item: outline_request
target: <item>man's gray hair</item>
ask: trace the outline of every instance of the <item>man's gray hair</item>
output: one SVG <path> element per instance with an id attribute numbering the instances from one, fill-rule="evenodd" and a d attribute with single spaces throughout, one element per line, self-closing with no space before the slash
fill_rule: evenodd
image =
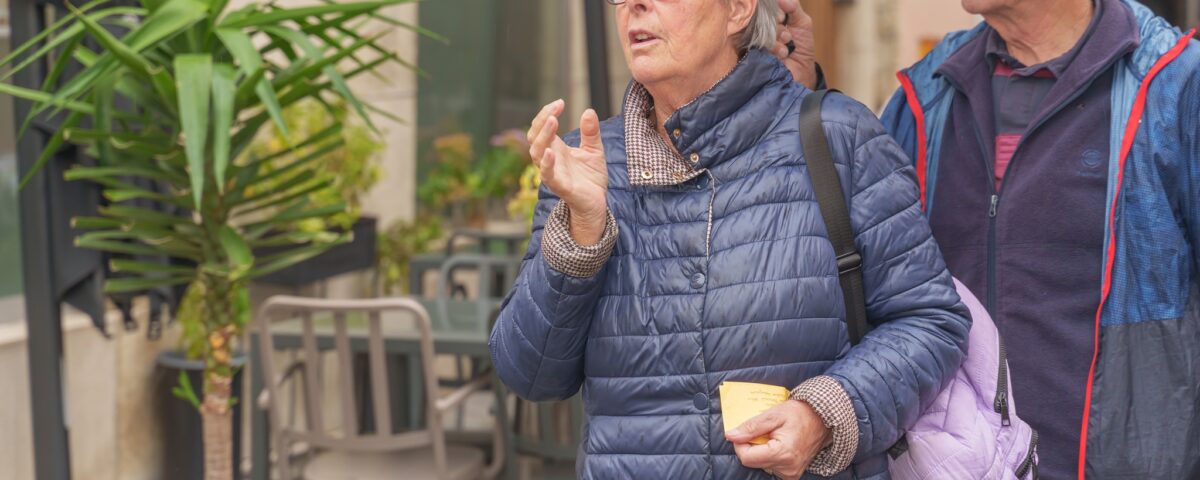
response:
<path id="1" fill-rule="evenodd" d="M 780 10 L 777 0 L 758 0 L 756 11 L 745 29 L 739 34 L 737 47 L 739 51 L 746 51 L 752 48 L 764 48 L 769 50 L 775 45 L 777 34 L 777 22 L 776 18 Z"/>

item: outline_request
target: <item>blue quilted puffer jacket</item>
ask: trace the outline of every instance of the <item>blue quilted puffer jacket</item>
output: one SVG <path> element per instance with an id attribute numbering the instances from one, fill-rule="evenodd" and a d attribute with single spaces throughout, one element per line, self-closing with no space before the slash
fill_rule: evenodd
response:
<path id="1" fill-rule="evenodd" d="M 542 227 L 558 199 L 543 188 L 538 202 L 530 247 L 514 289 L 505 302 L 491 338 L 492 357 L 501 380 L 521 397 L 535 401 L 566 399 L 582 388 L 587 419 L 577 469 L 583 479 L 672 478 L 770 478 L 763 472 L 742 467 L 724 435 L 717 387 L 725 380 L 757 382 L 791 387 L 822 373 L 839 381 L 853 402 L 859 425 L 859 448 L 852 467 L 834 478 L 887 478 L 885 449 L 893 445 L 959 365 L 970 324 L 918 203 L 918 191 L 910 162 L 868 109 L 846 97 L 832 94 L 824 101 L 824 126 L 848 200 L 863 268 L 868 317 L 875 328 L 854 348 L 849 346 L 835 257 L 814 197 L 798 132 L 800 99 L 811 92 L 793 82 L 787 69 L 766 52 L 752 49 L 728 77 L 668 119 L 666 131 L 682 130 L 674 145 L 686 157 L 698 152 L 707 174 L 670 187 L 631 187 L 628 180 L 623 122 L 619 115 L 600 124 L 610 177 L 608 205 L 620 229 L 615 251 L 601 272 L 590 278 L 570 277 L 551 268 L 540 253 Z M 577 146 L 577 131 L 564 139 Z"/>

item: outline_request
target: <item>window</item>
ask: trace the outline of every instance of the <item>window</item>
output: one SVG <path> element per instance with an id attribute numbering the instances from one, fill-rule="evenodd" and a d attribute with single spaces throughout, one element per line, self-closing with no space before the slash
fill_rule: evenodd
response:
<path id="1" fill-rule="evenodd" d="M 590 105 L 582 2 L 564 2 L 560 0 L 442 0 L 419 4 L 419 21 L 421 26 L 446 38 L 446 43 L 423 37 L 419 41 L 419 65 L 426 75 L 418 81 L 418 178 L 424 179 L 432 161 L 432 143 L 436 138 L 455 133 L 469 133 L 477 152 L 495 134 L 511 128 L 525 131 L 541 106 L 560 97 L 568 103 L 563 119 L 563 134 L 578 121 L 578 115 Z M 616 104 L 628 78 L 619 48 L 616 44 L 610 7 L 608 13 L 610 72 Z"/>
<path id="2" fill-rule="evenodd" d="M 17 200 L 18 171 L 16 157 L 15 124 L 12 96 L 0 95 L 0 302 L 6 297 L 18 296 L 22 293 L 21 261 L 19 219 Z M 8 2 L 3 0 L 0 4 L 0 56 L 7 56 L 11 48 L 11 37 L 9 25 Z M 0 322 L 16 320 L 20 315 L 0 315 Z"/>

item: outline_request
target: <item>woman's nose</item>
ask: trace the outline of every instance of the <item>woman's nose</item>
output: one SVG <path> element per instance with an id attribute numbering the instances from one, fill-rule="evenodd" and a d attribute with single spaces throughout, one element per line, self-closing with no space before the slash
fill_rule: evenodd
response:
<path id="1" fill-rule="evenodd" d="M 643 12 L 647 11 L 650 7 L 653 0 L 626 0 L 626 6 L 630 9 L 636 12 Z"/>

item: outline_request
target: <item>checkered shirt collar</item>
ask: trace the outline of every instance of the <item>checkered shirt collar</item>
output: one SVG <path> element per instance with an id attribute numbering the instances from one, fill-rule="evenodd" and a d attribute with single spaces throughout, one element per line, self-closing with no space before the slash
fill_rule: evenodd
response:
<path id="1" fill-rule="evenodd" d="M 628 90 L 624 104 L 624 124 L 627 164 L 629 181 L 632 186 L 668 186 L 683 183 L 702 174 L 702 171 L 697 169 L 661 137 L 656 130 L 653 101 L 648 91 L 639 83 L 633 82 Z"/>

